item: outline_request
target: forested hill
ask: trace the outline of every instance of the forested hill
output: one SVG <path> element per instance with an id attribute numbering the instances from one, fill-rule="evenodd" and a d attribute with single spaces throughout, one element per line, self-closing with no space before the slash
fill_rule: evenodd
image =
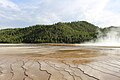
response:
<path id="1" fill-rule="evenodd" d="M 92 24 L 85 21 L 77 21 L 79 22 L 75 22 L 61 23 L 61 22 L 51 25 L 36 25 L 24 28 L 7 29 L 0 30 L 0 42 L 3 43 L 79 43 L 91 40 L 96 38 L 97 36 L 97 29 L 99 29 L 98 27 Z"/>

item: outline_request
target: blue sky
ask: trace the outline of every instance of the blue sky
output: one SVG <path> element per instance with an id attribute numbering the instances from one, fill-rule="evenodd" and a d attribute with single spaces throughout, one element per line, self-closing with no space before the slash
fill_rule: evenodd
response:
<path id="1" fill-rule="evenodd" d="M 0 28 L 8 28 L 21 27 L 25 27 L 37 24 L 52 24 L 58 22 L 65 22 L 76 21 L 80 21 L 85 20 L 96 25 L 100 27 L 116 26 L 120 26 L 120 4 L 120 0 L 0 0 Z"/>

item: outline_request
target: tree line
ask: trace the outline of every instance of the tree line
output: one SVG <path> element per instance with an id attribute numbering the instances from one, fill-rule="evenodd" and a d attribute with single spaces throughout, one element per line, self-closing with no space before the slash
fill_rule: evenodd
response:
<path id="1" fill-rule="evenodd" d="M 23 28 L 6 29 L 4 29 L 0 30 L 0 43 L 81 43 L 87 41 L 93 40 L 97 38 L 97 34 L 98 34 L 97 30 L 99 29 L 98 27 L 92 24 L 85 21 L 78 21 L 74 22 L 70 22 L 64 23 L 61 22 L 50 25 L 36 25 Z"/>

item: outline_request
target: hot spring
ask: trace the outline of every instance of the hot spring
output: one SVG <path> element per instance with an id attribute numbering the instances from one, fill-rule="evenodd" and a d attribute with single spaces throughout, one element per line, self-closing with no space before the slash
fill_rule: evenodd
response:
<path id="1" fill-rule="evenodd" d="M 107 32 L 106 30 L 106 34 L 105 32 L 103 37 L 103 33 L 99 31 L 99 33 L 98 38 L 94 41 L 87 42 L 83 44 L 79 44 L 82 45 L 86 46 L 84 45 L 89 46 L 87 45 L 92 46 L 120 46 L 120 27 L 111 27 Z"/>

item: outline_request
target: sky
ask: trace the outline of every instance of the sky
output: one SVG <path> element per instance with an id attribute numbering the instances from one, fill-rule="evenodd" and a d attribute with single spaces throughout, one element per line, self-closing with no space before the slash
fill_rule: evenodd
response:
<path id="1" fill-rule="evenodd" d="M 102 27 L 116 26 L 120 26 L 120 0 L 0 0 L 0 29 L 7 28 L 11 28 L 26 27 L 38 24 L 53 24 L 59 22 L 63 22 L 80 21 L 87 21 L 97 26 Z"/>

